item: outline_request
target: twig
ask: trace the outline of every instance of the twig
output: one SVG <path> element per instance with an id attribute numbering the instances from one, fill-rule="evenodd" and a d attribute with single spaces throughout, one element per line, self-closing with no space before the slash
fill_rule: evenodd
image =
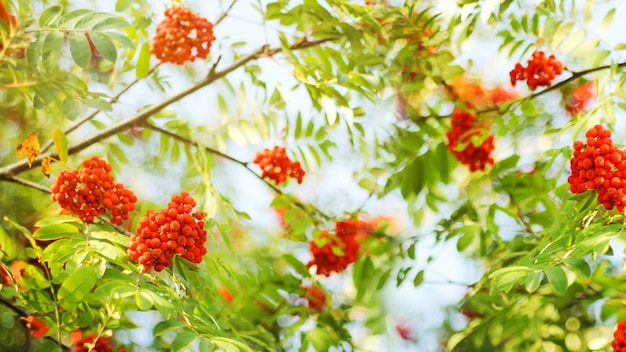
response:
<path id="1" fill-rule="evenodd" d="M 37 183 L 24 179 L 16 177 L 17 176 L 8 176 L 10 177 L 6 177 L 0 178 L 0 180 L 4 180 L 6 181 L 15 183 L 28 187 L 47 193 L 51 193 L 50 189 Z"/>
<path id="2" fill-rule="evenodd" d="M 149 122 L 143 124 L 144 127 L 155 131 L 168 136 L 172 138 L 187 144 L 198 146 L 197 142 L 179 135 L 173 132 L 164 129 Z M 229 155 L 223 153 L 213 148 L 207 146 L 203 146 L 207 151 L 213 154 L 229 160 L 245 167 L 247 167 L 248 163 L 239 160 Z"/>
<path id="3" fill-rule="evenodd" d="M 228 14 L 235 4 L 236 4 L 237 0 L 232 0 L 232 1 L 225 11 L 217 18 L 213 24 L 214 28 L 216 26 L 226 18 Z"/>
<path id="4" fill-rule="evenodd" d="M 130 117 L 107 129 L 83 141 L 68 148 L 68 155 L 76 154 L 90 146 L 107 138 L 135 126 L 143 124 L 147 119 L 173 103 L 209 85 L 248 63 L 262 57 L 270 57 L 283 51 L 283 47 L 269 48 L 262 46 L 231 64 L 231 65 L 220 71 L 216 71 L 185 89 L 145 109 L 134 116 Z M 0 168 L 0 179 L 9 177 L 28 170 L 30 167 L 25 159 Z M 288 46 L 288 50 L 296 50 L 308 48 L 320 45 L 324 43 L 333 41 L 338 39 L 338 37 L 329 37 L 310 41 L 305 38 L 297 41 Z M 33 161 L 32 165 L 36 166 L 40 165 L 44 155 L 41 155 Z M 50 153 L 54 158 L 59 156 L 55 153 Z"/>
<path id="5" fill-rule="evenodd" d="M 556 90 L 570 83 L 571 82 L 588 74 L 604 70 L 609 69 L 613 67 L 621 68 L 626 67 L 626 62 L 622 62 L 615 65 L 606 65 L 593 68 L 581 71 L 572 72 L 572 76 L 549 87 L 548 87 L 541 91 L 532 94 L 525 98 L 520 100 L 520 102 L 526 100 L 531 100 L 535 98 L 548 93 L 548 92 Z M 491 107 L 475 112 L 478 114 L 488 113 L 491 112 L 498 111 L 502 113 L 506 112 L 511 109 L 512 106 L 520 104 L 512 104 L 508 105 L 505 109 L 500 110 L 501 106 L 507 104 L 507 103 L 500 105 Z"/>

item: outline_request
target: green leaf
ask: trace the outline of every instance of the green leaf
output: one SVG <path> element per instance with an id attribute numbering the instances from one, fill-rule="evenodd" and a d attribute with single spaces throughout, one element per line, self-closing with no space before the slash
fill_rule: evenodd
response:
<path id="1" fill-rule="evenodd" d="M 335 103 L 331 98 L 325 95 L 321 95 L 321 104 L 323 107 L 326 114 L 326 117 L 328 125 L 331 126 L 336 122 L 337 116 L 337 111 Z"/>
<path id="2" fill-rule="evenodd" d="M 382 274 L 378 282 L 377 287 L 376 289 L 379 290 L 384 287 L 390 276 L 393 269 L 394 268 L 389 268 Z"/>
<path id="3" fill-rule="evenodd" d="M 60 129 L 56 128 L 53 134 L 53 139 L 56 149 L 58 155 L 61 163 L 67 163 L 68 159 L 68 142 L 66 137 L 64 133 Z"/>
<path id="4" fill-rule="evenodd" d="M 189 330 L 185 330 L 177 335 L 172 342 L 171 348 L 173 352 L 181 352 L 191 350 L 191 346 L 199 339 L 199 336 L 195 333 Z"/>
<path id="5" fill-rule="evenodd" d="M 127 21 L 118 17 L 111 16 L 97 23 L 92 27 L 92 31 L 101 31 L 106 29 L 110 29 L 119 28 L 129 27 L 130 25 Z"/>
<path id="6" fill-rule="evenodd" d="M 236 144 L 241 146 L 246 145 L 247 141 L 246 138 L 240 129 L 236 126 L 231 123 L 226 126 L 226 131 L 229 138 Z"/>
<path id="7" fill-rule="evenodd" d="M 500 0 L 485 0 L 484 4 L 482 5 L 480 14 L 480 18 L 483 23 L 487 23 L 492 14 L 498 6 L 500 4 Z"/>
<path id="8" fill-rule="evenodd" d="M 137 60 L 136 68 L 136 72 L 137 80 L 146 77 L 149 72 L 150 68 L 150 44 L 147 42 L 142 45 L 140 51 L 139 56 Z"/>
<path id="9" fill-rule="evenodd" d="M 580 45 L 584 40 L 586 35 L 586 31 L 582 29 L 571 34 L 562 44 L 559 49 L 560 51 L 564 53 L 568 53 L 574 49 L 580 46 Z"/>
<path id="10" fill-rule="evenodd" d="M 498 162 L 492 169 L 491 173 L 493 174 L 491 175 L 497 175 L 501 172 L 508 170 L 516 166 L 520 159 L 519 155 L 515 154 L 503 160 Z"/>
<path id="11" fill-rule="evenodd" d="M 74 310 L 79 303 L 83 300 L 95 285 L 96 281 L 96 274 L 93 268 L 86 266 L 81 266 L 68 278 L 64 281 L 59 289 L 57 296 L 62 305 L 67 309 Z"/>
<path id="12" fill-rule="evenodd" d="M 34 226 L 40 228 L 52 225 L 71 222 L 76 223 L 80 221 L 78 218 L 64 215 L 54 215 L 56 216 L 51 216 L 43 218 L 36 222 Z"/>
<path id="13" fill-rule="evenodd" d="M 49 70 L 54 70 L 58 69 L 58 62 L 62 52 L 62 47 L 64 39 L 64 33 L 56 31 L 51 31 L 46 37 L 43 44 L 42 51 L 43 65 Z"/>
<path id="14" fill-rule="evenodd" d="M 127 35 L 109 31 L 110 32 L 99 32 L 103 35 L 104 35 L 114 42 L 118 42 L 124 46 L 131 50 L 135 50 L 135 45 L 133 42 Z"/>
<path id="15" fill-rule="evenodd" d="M 187 325 L 183 322 L 178 320 L 167 320 L 159 323 L 154 327 L 153 332 L 154 336 L 162 336 L 170 332 L 178 331 Z"/>
<path id="16" fill-rule="evenodd" d="M 541 272 L 538 272 L 535 271 L 528 273 L 528 275 L 525 282 L 525 287 L 528 293 L 531 293 L 535 291 L 539 286 L 541 282 Z"/>
<path id="17" fill-rule="evenodd" d="M 36 352 L 61 352 L 63 351 L 54 341 L 45 339 L 41 339 L 38 341 L 42 342 L 33 350 Z"/>
<path id="18" fill-rule="evenodd" d="M 85 9 L 78 9 L 70 12 L 64 15 L 59 19 L 58 24 L 59 27 L 65 28 L 73 25 L 86 16 L 95 12 L 93 10 Z"/>
<path id="19" fill-rule="evenodd" d="M 111 151 L 115 157 L 123 163 L 127 164 L 128 160 L 123 150 L 117 145 L 113 143 L 109 143 L 108 145 Z"/>
<path id="20" fill-rule="evenodd" d="M 26 57 L 28 64 L 32 67 L 36 67 L 40 60 L 41 59 L 43 43 L 43 39 L 41 37 L 36 41 L 34 42 L 29 45 L 28 46 L 26 50 Z"/>
<path id="21" fill-rule="evenodd" d="M 118 0 L 116 3 L 115 11 L 118 12 L 122 12 L 129 8 L 134 2 L 134 0 Z"/>
<path id="22" fill-rule="evenodd" d="M 101 98 L 97 98 L 93 99 L 90 99 L 82 100 L 82 104 L 83 103 L 87 106 L 94 108 L 101 111 L 111 111 L 112 109 L 111 103 Z M 101 122 L 93 119 L 89 121 L 92 121 L 97 127 L 97 124 L 100 124 L 100 130 L 101 129 L 107 126 Z"/>
<path id="23" fill-rule="evenodd" d="M 296 125 L 295 129 L 294 134 L 295 139 L 299 139 L 301 138 L 302 130 L 302 117 L 301 112 L 298 112 L 298 114 L 296 120 Z"/>
<path id="24" fill-rule="evenodd" d="M 284 254 L 282 257 L 297 273 L 305 277 L 309 275 L 308 269 L 309 268 L 305 265 L 293 255 L 291 254 Z"/>
<path id="25" fill-rule="evenodd" d="M 560 267 L 552 267 L 545 270 L 544 271 L 549 283 L 557 294 L 562 295 L 566 292 L 568 286 L 567 277 L 565 271 Z"/>
<path id="26" fill-rule="evenodd" d="M 222 337 L 212 337 L 211 342 L 217 347 L 227 352 L 241 352 L 239 351 L 254 352 L 251 348 L 244 344 L 238 341 Z"/>
<path id="27" fill-rule="evenodd" d="M 111 62 L 116 62 L 117 58 L 117 51 L 115 46 L 113 42 L 107 36 L 97 33 L 91 33 L 90 37 L 91 37 L 92 41 L 100 54 L 101 54 L 103 58 Z"/>
<path id="28" fill-rule="evenodd" d="M 89 245 L 94 252 L 99 255 L 109 260 L 114 261 L 125 256 L 126 255 L 126 251 L 105 241 L 92 240 L 88 241 Z"/>
<path id="29" fill-rule="evenodd" d="M 420 270 L 416 275 L 413 282 L 414 287 L 418 287 L 419 286 L 423 283 L 424 279 L 425 272 L 424 270 Z"/>
<path id="30" fill-rule="evenodd" d="M 48 240 L 53 240 L 58 239 L 64 237 L 74 237 L 80 232 L 76 226 L 66 223 L 57 224 L 39 228 L 33 235 L 35 239 L 47 241 Z"/>
<path id="31" fill-rule="evenodd" d="M 252 144 L 257 144 L 259 141 L 259 133 L 251 122 L 247 120 L 240 120 L 239 122 L 239 126 L 241 130 L 247 139 Z"/>
<path id="32" fill-rule="evenodd" d="M 509 273 L 515 272 L 519 272 L 526 273 L 534 270 L 530 268 L 525 266 L 510 266 L 495 271 L 491 273 L 488 277 L 490 279 L 495 278 L 495 277 Z"/>
<path id="33" fill-rule="evenodd" d="M 67 119 L 72 121 L 75 120 L 78 115 L 80 111 L 80 106 L 78 102 L 73 99 L 69 97 L 68 97 L 63 100 L 62 105 L 62 110 L 64 115 Z"/>
<path id="34" fill-rule="evenodd" d="M 99 239 L 105 240 L 110 242 L 119 244 L 123 246 L 125 246 L 128 240 L 128 236 L 115 232 L 103 231 L 93 231 L 91 232 L 90 233 L 90 238 Z"/>
<path id="35" fill-rule="evenodd" d="M 85 68 L 90 64 L 92 55 L 90 46 L 87 38 L 84 33 L 74 32 L 70 32 L 69 41 L 71 54 L 74 61 L 78 66 Z"/>
<path id="36" fill-rule="evenodd" d="M 591 270 L 589 265 L 587 261 L 582 258 L 575 258 L 571 257 L 567 258 L 563 261 L 566 266 L 580 276 L 587 278 L 591 277 Z"/>
<path id="37" fill-rule="evenodd" d="M 513 271 L 511 272 L 507 272 L 499 276 L 496 281 L 495 288 L 497 290 L 506 292 L 510 291 L 513 286 L 522 278 L 528 274 L 527 272 L 523 271 Z"/>
<path id="38" fill-rule="evenodd" d="M 56 5 L 48 8 L 43 11 L 39 18 L 38 22 L 40 27 L 45 27 L 52 26 L 58 20 L 61 15 L 62 11 L 62 7 L 60 5 Z"/>
<path id="39" fill-rule="evenodd" d="M 615 8 L 612 8 L 605 16 L 601 23 L 599 27 L 599 33 L 600 37 L 604 37 L 604 34 L 605 36 L 607 30 L 611 24 L 616 10 Z"/>
<path id="40" fill-rule="evenodd" d="M 80 20 L 76 22 L 75 27 L 77 29 L 85 29 L 89 27 L 106 19 L 113 17 L 113 15 L 103 12 L 98 12 L 92 11 L 84 16 L 82 16 Z"/>
<path id="41" fill-rule="evenodd" d="M 533 102 L 529 100 L 526 100 L 522 102 L 521 106 L 521 110 L 524 116 L 529 117 L 536 117 L 537 115 L 537 111 Z"/>

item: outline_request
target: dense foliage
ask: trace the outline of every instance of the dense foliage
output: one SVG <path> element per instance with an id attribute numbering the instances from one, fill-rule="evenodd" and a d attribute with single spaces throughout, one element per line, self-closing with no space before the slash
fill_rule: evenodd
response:
<path id="1" fill-rule="evenodd" d="M 626 93 L 623 54 L 626 45 L 614 37 L 624 31 L 612 19 L 625 10 L 618 2 L 592 0 L 324 1 L 114 1 L 52 1 L 0 0 L 0 324 L 0 348 L 4 351 L 130 351 L 156 350 L 287 351 L 369 350 L 367 337 L 395 335 L 398 348 L 458 351 L 623 351 L 626 286 L 623 280 L 626 170 L 624 116 Z M 438 244 L 453 244 L 458 253 L 480 267 L 479 279 L 446 283 L 467 290 L 436 332 L 439 346 L 420 346 L 421 327 L 389 322 L 384 304 L 386 288 L 420 287 L 441 278 L 432 269 Z M 384 208 L 391 202 L 402 204 L 403 216 Z M 434 244 L 426 259 L 420 258 L 424 243 Z M 412 224 L 399 226 L 404 215 Z"/>

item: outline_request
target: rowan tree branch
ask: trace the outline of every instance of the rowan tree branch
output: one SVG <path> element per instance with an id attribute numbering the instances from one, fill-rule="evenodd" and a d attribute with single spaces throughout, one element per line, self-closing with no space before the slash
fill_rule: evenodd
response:
<path id="1" fill-rule="evenodd" d="M 234 6 L 236 4 L 237 0 L 232 0 L 232 1 L 225 11 L 217 18 L 213 24 L 214 28 L 216 26 L 225 19 L 230 11 Z"/>
<path id="2" fill-rule="evenodd" d="M 488 107 L 474 112 L 477 115 L 485 114 L 494 112 L 505 113 L 521 104 L 524 101 L 533 99 L 558 89 L 588 74 L 612 68 L 612 67 L 621 68 L 626 67 L 626 62 L 622 62 L 614 65 L 605 65 L 581 71 L 572 72 L 573 75 L 557 83 L 538 92 L 531 94 L 512 103 L 509 102 L 498 105 Z M 415 116 L 410 119 L 415 123 L 424 121 L 430 118 L 441 118 L 450 117 L 452 114 L 446 115 L 437 115 Z M 440 83 L 448 93 L 454 96 L 453 88 L 441 78 L 439 78 Z"/>
<path id="3" fill-rule="evenodd" d="M 507 105 L 506 103 L 501 105 L 491 107 L 475 112 L 478 114 L 493 112 L 497 111 L 501 113 L 504 113 L 508 111 L 514 106 L 521 104 L 521 102 L 527 100 L 531 100 L 538 97 L 560 88 L 588 74 L 612 68 L 612 67 L 621 68 L 626 67 L 626 62 L 622 62 L 614 65 L 605 65 L 581 71 L 573 72 L 571 76 L 553 85 L 519 100 L 518 102 L 511 104 Z M 501 106 L 505 106 L 504 110 Z"/>
<path id="4" fill-rule="evenodd" d="M 63 132 L 66 135 L 70 133 L 75 130 L 83 124 L 89 121 L 98 115 L 103 110 L 97 110 L 73 123 L 72 125 L 66 128 Z M 115 103 L 119 101 L 119 98 L 132 88 L 135 85 L 140 81 L 144 79 L 142 78 L 140 79 L 136 79 L 128 84 L 128 85 L 117 94 L 113 97 L 109 99 L 109 103 Z M 51 139 L 41 148 L 40 153 L 44 153 L 54 144 L 54 140 Z M 156 64 L 148 73 L 145 78 L 149 76 L 156 71 L 160 64 Z"/>
<path id="5" fill-rule="evenodd" d="M 143 125 L 147 119 L 173 103 L 178 101 L 191 94 L 211 84 L 250 62 L 258 59 L 262 57 L 270 57 L 284 51 L 283 47 L 269 48 L 265 45 L 242 57 L 227 67 L 219 71 L 212 69 L 206 77 L 183 90 L 143 110 L 134 116 L 128 118 L 68 148 L 68 155 L 76 154 L 90 146 L 116 134 L 124 131 L 135 126 Z M 29 169 L 30 167 L 26 159 L 24 159 L 0 168 L 0 179 L 6 179 Z M 338 37 L 323 38 L 309 41 L 306 37 L 297 41 L 286 47 L 290 50 L 296 50 L 308 48 L 320 45 L 327 42 L 331 42 L 338 39 Z M 38 167 L 45 156 L 41 155 L 33 161 L 32 166 Z M 57 153 L 50 153 L 54 158 L 58 158 Z"/>
<path id="6" fill-rule="evenodd" d="M 14 176 L 8 176 L 6 177 L 2 176 L 1 178 L 0 176 L 0 181 L 6 181 L 15 183 L 31 188 L 47 193 L 51 193 L 50 189 L 46 187 L 35 182 Z"/>
<path id="7" fill-rule="evenodd" d="M 274 184 L 264 178 L 249 167 L 249 163 L 242 161 L 208 146 L 198 144 L 196 141 L 182 136 L 170 131 L 166 130 L 147 121 L 142 125 L 145 127 L 170 137 L 180 142 L 200 148 L 204 148 L 208 152 L 215 155 L 240 165 L 264 183 L 279 195 L 283 195 L 285 193 Z M 312 215 L 307 207 L 312 208 L 313 212 L 327 220 L 333 219 L 331 217 L 323 212 L 318 208 L 311 204 L 305 204 L 295 199 L 291 199 L 292 203 L 299 208 L 309 214 Z"/>

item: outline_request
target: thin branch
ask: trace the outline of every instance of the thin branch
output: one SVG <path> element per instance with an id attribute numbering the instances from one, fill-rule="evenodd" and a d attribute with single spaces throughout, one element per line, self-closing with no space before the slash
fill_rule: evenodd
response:
<path id="1" fill-rule="evenodd" d="M 612 68 L 612 67 L 621 68 L 626 67 L 626 62 L 622 62 L 615 65 L 606 65 L 593 68 L 581 71 L 572 72 L 572 76 L 549 87 L 541 91 L 534 93 L 523 99 L 522 99 L 517 103 L 508 105 L 505 109 L 501 109 L 504 104 L 487 108 L 476 112 L 477 114 L 481 114 L 486 113 L 497 111 L 504 113 L 511 109 L 512 106 L 517 105 L 522 101 L 527 100 L 531 100 L 538 97 L 560 88 L 588 74 Z"/>
<path id="2" fill-rule="evenodd" d="M 24 179 L 14 176 L 10 176 L 8 177 L 0 178 L 0 182 L 2 180 L 15 183 L 28 187 L 47 193 L 51 193 L 50 189 L 37 183 Z"/>
<path id="3" fill-rule="evenodd" d="M 217 18 L 213 24 L 214 28 L 216 26 L 225 19 L 230 11 L 234 6 L 236 4 L 237 0 L 232 0 L 232 1 L 225 11 Z"/>
<path id="4" fill-rule="evenodd" d="M 97 110 L 75 122 L 70 126 L 66 128 L 63 132 L 66 135 L 70 133 L 76 129 L 83 124 L 89 121 L 99 114 L 103 110 Z M 109 100 L 110 104 L 118 102 L 120 97 L 124 94 L 140 81 L 144 79 L 136 79 L 130 83 L 116 95 Z M 41 148 L 40 153 L 44 153 L 54 144 L 54 140 L 51 139 Z M 157 70 L 160 65 L 158 63 L 155 67 L 151 68 L 146 77 L 150 76 L 153 73 Z"/>
<path id="5" fill-rule="evenodd" d="M 192 140 L 179 135 L 173 132 L 164 129 L 149 122 L 143 124 L 144 127 L 155 131 L 168 136 L 172 138 L 187 144 L 198 146 L 198 143 Z M 213 154 L 229 160 L 236 163 L 241 165 L 247 168 L 248 163 L 239 160 L 229 155 L 223 153 L 217 150 L 207 146 L 203 146 L 207 151 Z"/>
<path id="6" fill-rule="evenodd" d="M 22 308 L 15 305 L 10 301 L 4 297 L 0 296 L 0 302 L 5 306 L 11 310 L 17 315 L 21 317 L 27 317 L 31 315 L 29 312 Z M 65 351 L 71 351 L 71 346 L 65 344 L 53 336 L 45 336 L 44 338 L 52 341 L 59 346 Z"/>
<path id="7" fill-rule="evenodd" d="M 147 119 L 173 103 L 178 101 L 202 88 L 211 84 L 250 62 L 258 59 L 262 57 L 269 57 L 277 54 L 283 51 L 283 47 L 269 48 L 264 45 L 236 61 L 224 69 L 219 71 L 211 71 L 207 77 L 195 83 L 183 90 L 145 109 L 134 116 L 128 118 L 91 137 L 68 148 L 68 155 L 76 154 L 90 146 L 116 134 L 138 125 L 142 125 Z M 25 171 L 31 168 L 25 159 L 3 167 L 0 170 L 0 178 L 6 178 Z M 320 45 L 324 43 L 333 41 L 338 39 L 338 37 L 332 37 L 308 41 L 305 37 L 286 47 L 290 50 L 296 50 L 308 48 Z M 44 155 L 41 155 L 31 163 L 35 166 L 40 165 Z M 51 153 L 51 156 L 58 158 L 57 153 Z"/>
<path id="8" fill-rule="evenodd" d="M 249 163 L 237 159 L 229 155 L 223 153 L 213 148 L 199 144 L 195 141 L 164 129 L 148 122 L 143 124 L 144 127 L 166 135 L 180 142 L 190 145 L 203 148 L 208 152 L 238 164 L 243 167 L 249 172 L 264 183 L 279 195 L 283 195 L 285 193 L 274 184 L 265 179 L 248 166 Z M 313 212 L 318 214 L 326 220 L 330 220 L 332 218 L 313 205 L 309 204 L 308 206 L 312 208 Z M 309 210 L 307 209 L 307 205 L 295 199 L 291 199 L 293 204 L 304 211 L 310 214 Z"/>

